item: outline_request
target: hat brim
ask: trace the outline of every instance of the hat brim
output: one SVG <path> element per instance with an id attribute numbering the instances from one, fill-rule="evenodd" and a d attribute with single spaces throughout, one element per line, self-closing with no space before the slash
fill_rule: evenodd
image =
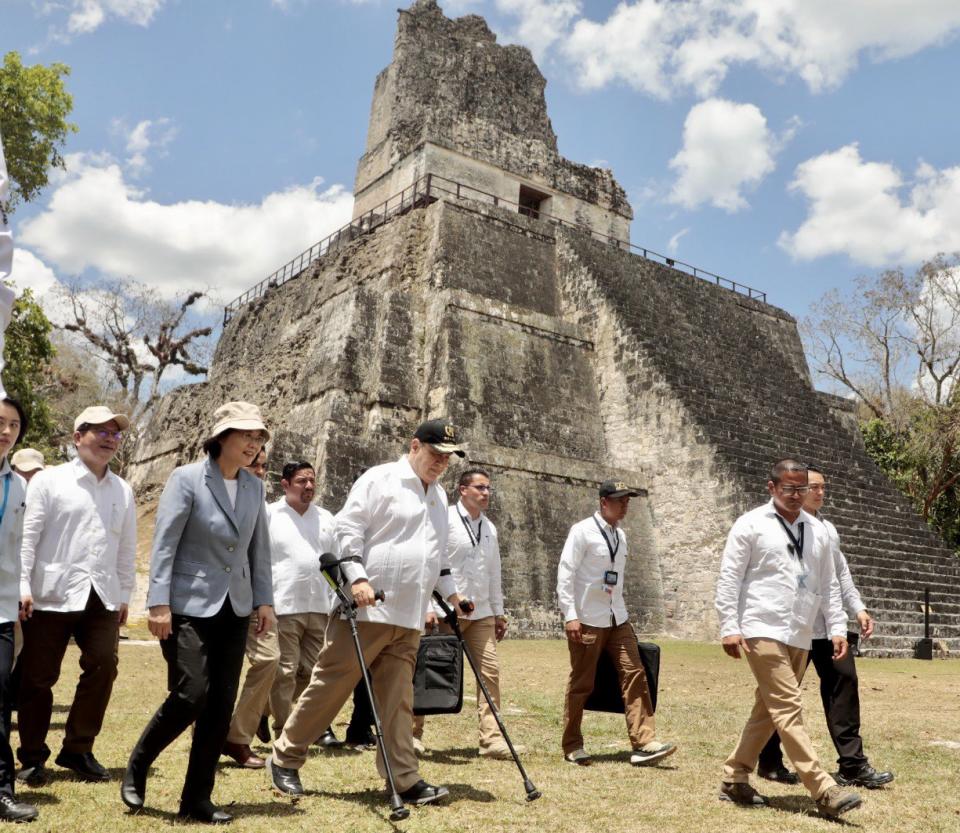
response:
<path id="1" fill-rule="evenodd" d="M 266 441 L 270 440 L 270 433 L 261 420 L 255 419 L 229 419 L 215 425 L 210 435 L 209 439 L 214 439 L 225 431 L 228 430 L 251 431 L 256 430 L 262 431 L 266 436 Z"/>
<path id="2" fill-rule="evenodd" d="M 456 454 L 462 458 L 466 458 L 466 452 L 461 446 L 447 443 L 439 444 L 427 443 L 432 449 L 439 453 L 446 454 Z"/>
<path id="3" fill-rule="evenodd" d="M 612 498 L 620 498 L 625 496 L 634 497 L 639 497 L 641 493 L 628 489 L 620 490 L 606 494 L 600 495 L 601 497 Z"/>

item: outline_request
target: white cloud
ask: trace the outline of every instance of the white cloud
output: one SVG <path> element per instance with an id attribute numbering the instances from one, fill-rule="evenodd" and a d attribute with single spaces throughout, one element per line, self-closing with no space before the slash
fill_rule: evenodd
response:
<path id="1" fill-rule="evenodd" d="M 129 130 L 122 120 L 115 120 L 114 128 L 125 135 L 126 150 L 129 155 L 126 160 L 128 171 L 132 176 L 141 176 L 150 171 L 148 155 L 166 156 L 166 148 L 177 135 L 177 129 L 171 119 L 163 117 L 155 120 L 146 119 L 139 122 Z"/>
<path id="2" fill-rule="evenodd" d="M 798 75 L 814 93 L 839 85 L 864 57 L 878 62 L 906 56 L 955 36 L 960 28 L 960 4 L 936 0 L 915 0 L 908 6 L 900 0 L 717 0 L 621 0 L 605 20 L 598 21 L 579 15 L 580 3 L 571 0 L 495 0 L 498 8 L 521 19 L 516 37 L 536 51 L 557 43 L 560 53 L 571 63 L 578 84 L 590 90 L 619 82 L 661 99 L 691 90 L 703 98 L 714 94 L 731 67 L 749 64 L 778 76 Z"/>
<path id="3" fill-rule="evenodd" d="M 893 164 L 862 160 L 857 143 L 809 159 L 797 167 L 790 189 L 806 198 L 809 204 L 807 217 L 796 231 L 781 233 L 778 244 L 797 259 L 806 260 L 833 254 L 844 254 L 864 264 L 880 266 L 903 262 L 915 263 L 939 253 L 960 250 L 960 166 L 938 170 L 923 162 L 919 163 L 912 180 L 908 181 Z"/>
<path id="4" fill-rule="evenodd" d="M 762 112 L 753 104 L 743 104 L 716 98 L 697 103 L 689 112 L 684 125 L 683 147 L 670 161 L 670 168 L 678 173 L 669 200 L 690 209 L 708 203 L 729 212 L 735 212 L 749 206 L 742 193 L 743 189 L 757 185 L 774 167 L 774 156 L 778 143 L 768 127 Z"/>
<path id="5" fill-rule="evenodd" d="M 13 257 L 13 270 L 10 277 L 14 284 L 18 294 L 26 289 L 32 290 L 35 298 L 41 300 L 52 290 L 57 286 L 59 282 L 56 275 L 52 269 L 32 252 L 18 245 L 14 248 Z"/>
<path id="6" fill-rule="evenodd" d="M 36 4 L 38 13 L 55 21 L 48 32 L 49 40 L 68 43 L 73 37 L 94 32 L 107 22 L 113 20 L 145 27 L 150 25 L 167 0 L 57 0 Z"/>
<path id="7" fill-rule="evenodd" d="M 78 275 L 88 269 L 107 277 L 131 277 L 154 286 L 167 297 L 189 289 L 210 286 L 227 301 L 262 279 L 303 250 L 349 221 L 353 197 L 337 184 L 321 191 L 321 180 L 265 196 L 258 204 L 229 205 L 212 201 L 191 200 L 168 204 L 157 203 L 126 181 L 120 165 L 101 156 L 92 158 L 76 155 L 67 158 L 68 174 L 58 182 L 43 213 L 26 221 L 18 231 L 18 242 L 31 248 L 63 276 Z"/>

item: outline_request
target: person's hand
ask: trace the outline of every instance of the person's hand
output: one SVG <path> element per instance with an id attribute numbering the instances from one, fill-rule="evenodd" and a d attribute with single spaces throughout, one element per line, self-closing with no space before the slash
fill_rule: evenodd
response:
<path id="1" fill-rule="evenodd" d="M 738 660 L 741 656 L 741 648 L 744 653 L 749 653 L 750 649 L 747 643 L 740 634 L 733 634 L 722 638 L 721 642 L 724 652 L 729 656 Z"/>
<path id="2" fill-rule="evenodd" d="M 424 626 L 424 630 L 429 632 L 437 628 L 439 624 L 439 620 L 436 613 L 431 610 L 426 613 Z"/>
<path id="3" fill-rule="evenodd" d="M 172 632 L 172 619 L 171 610 L 169 605 L 159 605 L 148 608 L 148 626 L 150 633 L 162 641 L 170 636 Z"/>
<path id="4" fill-rule="evenodd" d="M 856 617 L 861 630 L 861 637 L 865 640 L 870 638 L 874 631 L 875 624 L 873 619 L 866 610 L 861 610 Z"/>
<path id="5" fill-rule="evenodd" d="M 495 616 L 495 637 L 496 641 L 501 641 L 504 637 L 508 628 L 508 619 L 504 616 Z"/>
<path id="6" fill-rule="evenodd" d="M 454 593 L 447 598 L 447 602 L 451 605 L 458 614 L 461 615 L 472 613 L 475 609 L 474 603 L 466 597 L 459 593 Z M 461 607 L 462 603 L 465 606 Z"/>
<path id="7" fill-rule="evenodd" d="M 848 654 L 848 644 L 845 637 L 837 636 L 831 637 L 834 647 L 832 660 L 837 661 L 841 660 Z"/>
<path id="8" fill-rule="evenodd" d="M 571 642 L 580 644 L 582 641 L 582 633 L 580 620 L 574 619 L 565 623 L 565 632 L 567 639 Z"/>
<path id="9" fill-rule="evenodd" d="M 367 579 L 359 579 L 351 585 L 351 591 L 354 602 L 357 607 L 363 607 L 375 604 L 375 593 L 373 588 Z"/>
<path id="10" fill-rule="evenodd" d="M 128 604 L 121 604 L 118 609 L 117 616 L 118 626 L 122 626 L 126 624 L 128 619 Z"/>
<path id="11" fill-rule="evenodd" d="M 269 605 L 259 605 L 256 610 L 257 618 L 257 625 L 255 633 L 259 636 L 268 631 L 273 629 L 276 624 L 276 618 L 274 612 L 273 607 Z"/>
<path id="12" fill-rule="evenodd" d="M 19 613 L 19 617 L 20 621 L 24 621 L 30 618 L 33 612 L 33 601 L 31 595 L 25 595 L 21 597 Z"/>

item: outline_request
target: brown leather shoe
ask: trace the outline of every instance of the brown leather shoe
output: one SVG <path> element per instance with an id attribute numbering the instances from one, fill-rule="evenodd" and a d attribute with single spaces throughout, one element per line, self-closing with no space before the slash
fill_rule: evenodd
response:
<path id="1" fill-rule="evenodd" d="M 265 765 L 265 760 L 253 754 L 249 745 L 229 742 L 225 742 L 223 748 L 222 753 L 234 759 L 238 765 L 245 768 L 252 769 L 262 769 Z"/>

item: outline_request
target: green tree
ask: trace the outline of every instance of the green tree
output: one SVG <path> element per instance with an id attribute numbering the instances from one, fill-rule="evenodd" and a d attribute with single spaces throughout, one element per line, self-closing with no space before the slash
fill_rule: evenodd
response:
<path id="1" fill-rule="evenodd" d="M 48 460 L 60 459 L 61 453 L 57 439 L 58 430 L 47 401 L 40 393 L 45 386 L 48 368 L 55 353 L 50 337 L 53 326 L 29 290 L 24 290 L 14 302 L 11 321 L 5 333 L 3 383 L 8 394 L 21 402 L 28 416 L 29 426 L 21 444 L 39 449 Z"/>
<path id="2" fill-rule="evenodd" d="M 18 52 L 8 52 L 0 69 L 0 129 L 10 181 L 10 196 L 4 210 L 10 214 L 20 202 L 33 200 L 47 184 L 51 168 L 65 169 L 63 151 L 68 134 L 77 131 L 76 125 L 67 121 L 73 106 L 72 96 L 65 89 L 63 79 L 70 74 L 70 68 L 63 64 L 24 66 Z"/>

